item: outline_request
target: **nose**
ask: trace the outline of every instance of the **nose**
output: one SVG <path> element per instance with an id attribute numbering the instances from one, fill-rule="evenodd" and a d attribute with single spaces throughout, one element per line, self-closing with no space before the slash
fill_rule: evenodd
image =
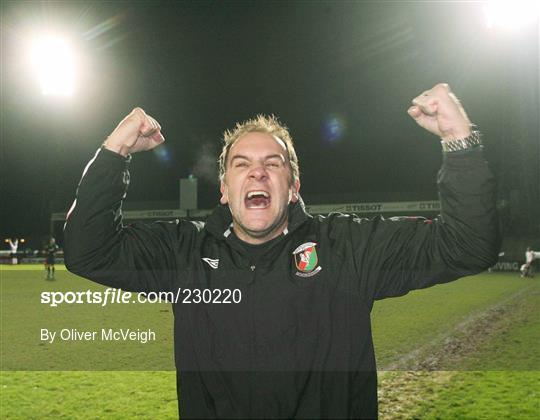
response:
<path id="1" fill-rule="evenodd" d="M 261 163 L 260 163 L 253 165 L 249 173 L 249 177 L 256 180 L 265 180 L 268 176 L 265 165 Z"/>

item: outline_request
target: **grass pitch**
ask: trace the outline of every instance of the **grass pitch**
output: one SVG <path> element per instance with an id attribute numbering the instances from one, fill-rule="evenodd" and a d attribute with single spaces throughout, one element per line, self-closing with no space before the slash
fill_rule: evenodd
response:
<path id="1" fill-rule="evenodd" d="M 520 279 L 517 274 L 494 274 L 465 278 L 452 283 L 410 293 L 404 297 L 377 302 L 373 311 L 373 331 L 379 368 L 383 368 L 380 380 L 381 418 L 536 418 L 539 412 L 540 358 L 540 318 L 539 313 L 540 279 Z M 177 410 L 172 342 L 172 316 L 169 305 L 112 305 L 105 309 L 92 305 L 70 305 L 54 308 L 39 303 L 39 296 L 42 290 L 100 290 L 105 289 L 58 269 L 56 282 L 46 282 L 40 266 L 20 266 L 16 268 L 0 268 L 0 285 L 2 341 L 0 418 L 62 417 L 67 418 L 177 418 Z M 45 324 L 53 327 L 65 324 L 66 319 L 82 330 L 112 319 L 124 325 L 150 325 L 159 332 L 157 344 L 105 345 L 96 352 L 96 343 L 79 343 L 61 348 L 39 345 L 38 330 Z M 426 365 L 421 364 L 434 355 L 440 356 Z M 102 371 L 88 371 L 100 366 Z M 132 371 L 137 366 L 144 371 Z"/>

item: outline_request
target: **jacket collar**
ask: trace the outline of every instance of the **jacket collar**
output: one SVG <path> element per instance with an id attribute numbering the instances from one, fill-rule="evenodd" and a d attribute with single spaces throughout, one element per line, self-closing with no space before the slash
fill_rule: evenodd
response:
<path id="1" fill-rule="evenodd" d="M 225 240 L 230 234 L 232 227 L 232 217 L 228 205 L 219 205 L 208 218 L 206 224 L 206 228 L 215 238 Z M 288 218 L 288 225 L 286 229 L 286 234 L 292 233 L 296 229 L 312 216 L 306 212 L 304 203 L 300 196 L 300 199 L 295 203 L 290 203 L 288 209 L 289 213 Z"/>

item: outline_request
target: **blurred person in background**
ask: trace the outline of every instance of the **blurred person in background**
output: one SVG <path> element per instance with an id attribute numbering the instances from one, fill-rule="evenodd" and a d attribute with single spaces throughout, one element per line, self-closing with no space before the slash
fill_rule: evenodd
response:
<path id="1" fill-rule="evenodd" d="M 55 280 L 55 261 L 56 253 L 59 248 L 54 237 L 51 237 L 49 241 L 46 245 L 44 249 L 45 258 L 45 262 L 46 280 Z"/>
<path id="2" fill-rule="evenodd" d="M 521 277 L 529 277 L 533 278 L 534 276 L 534 261 L 536 257 L 536 252 L 530 247 L 528 247 L 525 253 L 525 263 L 522 265 L 520 269 L 521 273 Z"/>
<path id="3" fill-rule="evenodd" d="M 11 250 L 11 263 L 12 265 L 16 265 L 18 264 L 18 260 L 17 253 L 19 243 L 19 239 L 15 238 L 13 242 L 11 238 L 7 239 Z"/>

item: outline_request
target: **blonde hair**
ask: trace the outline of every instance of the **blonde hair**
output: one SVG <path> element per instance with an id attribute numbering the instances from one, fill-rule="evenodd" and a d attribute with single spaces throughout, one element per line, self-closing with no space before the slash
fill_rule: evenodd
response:
<path id="1" fill-rule="evenodd" d="M 226 172 L 226 168 L 228 155 L 231 148 L 236 142 L 240 138 L 246 134 L 252 132 L 267 133 L 280 139 L 285 145 L 288 155 L 288 160 L 291 168 L 292 176 L 292 182 L 299 180 L 299 165 L 297 156 L 294 147 L 292 138 L 286 126 L 279 122 L 278 118 L 273 115 L 268 116 L 260 114 L 253 118 L 241 123 L 236 123 L 234 130 L 226 130 L 223 135 L 223 144 L 222 151 L 218 159 L 219 167 L 219 180 L 223 182 Z"/>

